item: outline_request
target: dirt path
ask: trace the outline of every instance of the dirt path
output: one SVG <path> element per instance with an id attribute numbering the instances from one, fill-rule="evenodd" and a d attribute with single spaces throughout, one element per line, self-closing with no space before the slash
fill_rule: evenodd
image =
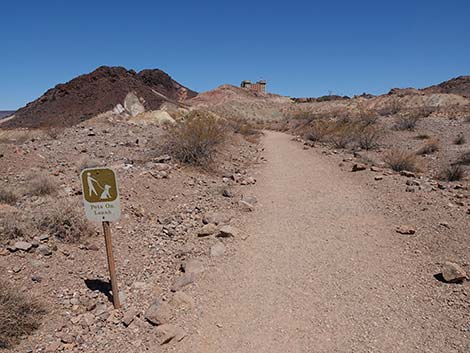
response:
<path id="1" fill-rule="evenodd" d="M 215 352 L 232 353 L 252 352 L 256 353 L 323 352 L 455 352 L 446 344 L 450 338 L 446 330 L 440 330 L 440 322 L 445 315 L 424 304 L 420 293 L 424 290 L 411 257 L 404 253 L 400 238 L 394 231 L 396 224 L 384 218 L 373 205 L 377 202 L 367 190 L 356 184 L 323 156 L 316 152 L 305 151 L 287 135 L 269 131 L 264 139 L 266 163 L 257 177 L 259 181 L 254 192 L 259 201 L 256 211 L 248 216 L 245 228 L 251 237 L 240 244 L 235 256 L 222 260 L 219 265 L 207 271 L 194 290 L 197 306 L 191 334 L 179 344 L 167 348 L 180 352 L 211 353 Z"/>

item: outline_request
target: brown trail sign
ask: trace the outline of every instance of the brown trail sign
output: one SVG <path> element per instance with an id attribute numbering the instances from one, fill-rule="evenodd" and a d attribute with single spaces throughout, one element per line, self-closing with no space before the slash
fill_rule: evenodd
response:
<path id="1" fill-rule="evenodd" d="M 120 207 L 119 192 L 115 172 L 109 168 L 90 168 L 81 171 L 81 180 L 85 211 L 86 216 L 89 220 L 102 222 L 106 248 L 108 264 L 112 289 L 113 299 L 114 308 L 120 308 L 119 296 L 112 245 L 110 222 L 119 219 L 121 212 Z"/>

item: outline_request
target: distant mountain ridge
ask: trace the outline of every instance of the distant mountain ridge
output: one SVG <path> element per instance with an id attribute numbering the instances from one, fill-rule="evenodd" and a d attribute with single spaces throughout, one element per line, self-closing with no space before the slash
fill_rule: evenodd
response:
<path id="1" fill-rule="evenodd" d="M 124 100 L 129 93 L 135 94 L 147 110 L 156 110 L 165 102 L 169 101 L 177 103 L 196 96 L 197 93 L 185 87 L 171 78 L 168 74 L 159 69 L 149 70 L 143 70 L 137 73 L 133 70 L 128 70 L 123 67 L 115 67 L 101 66 L 92 72 L 79 76 L 64 84 L 59 84 L 45 93 L 39 98 L 17 111 L 14 118 L 1 125 L 6 128 L 25 127 L 34 128 L 52 126 L 71 126 L 113 109 L 119 105 L 124 105 Z"/>
<path id="2" fill-rule="evenodd" d="M 437 85 L 435 85 L 422 89 L 423 92 L 428 93 L 438 93 L 455 94 L 460 95 L 466 97 L 470 97 L 470 76 L 460 76 L 443 82 Z"/>
<path id="3" fill-rule="evenodd" d="M 0 119 L 2 119 L 12 115 L 16 112 L 14 111 L 0 111 Z"/>

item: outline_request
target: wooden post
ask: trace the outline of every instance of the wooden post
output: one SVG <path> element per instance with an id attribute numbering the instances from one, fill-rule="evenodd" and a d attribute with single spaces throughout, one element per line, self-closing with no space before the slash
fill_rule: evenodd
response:
<path id="1" fill-rule="evenodd" d="M 118 309 L 121 307 L 119 298 L 119 294 L 116 275 L 114 258 L 113 255 L 111 235 L 110 223 L 106 221 L 102 222 L 106 248 L 108 265 L 110 275 L 110 279 L 112 288 L 112 292 L 114 308 Z"/>

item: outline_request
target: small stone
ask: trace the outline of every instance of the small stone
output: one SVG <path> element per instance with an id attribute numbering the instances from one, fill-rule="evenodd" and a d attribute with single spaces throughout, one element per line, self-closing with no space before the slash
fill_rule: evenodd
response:
<path id="1" fill-rule="evenodd" d="M 178 330 L 174 325 L 170 324 L 164 324 L 159 326 L 158 326 L 156 330 L 155 331 L 159 342 L 161 346 L 162 345 L 166 344 L 175 339 L 178 334 Z"/>
<path id="2" fill-rule="evenodd" d="M 19 241 L 14 243 L 14 247 L 19 250 L 25 251 L 29 251 L 32 247 L 33 245 L 31 243 L 23 241 Z"/>
<path id="3" fill-rule="evenodd" d="M 198 231 L 198 236 L 201 237 L 203 237 L 211 235 L 217 232 L 217 226 L 213 223 L 209 223 L 205 225 Z"/>
<path id="4" fill-rule="evenodd" d="M 407 192 L 412 192 L 412 193 L 416 192 L 416 188 L 412 186 L 407 186 L 405 190 Z"/>
<path id="5" fill-rule="evenodd" d="M 243 195 L 242 200 L 252 205 L 258 204 L 257 203 L 257 198 L 254 196 L 252 196 L 248 195 L 250 196 Z"/>
<path id="6" fill-rule="evenodd" d="M 414 227 L 407 225 L 403 225 L 396 228 L 396 232 L 400 233 L 401 234 L 408 235 L 412 235 L 416 233 L 416 231 Z"/>
<path id="7" fill-rule="evenodd" d="M 185 293 L 181 291 L 178 291 L 174 293 L 173 297 L 170 302 L 170 306 L 171 305 L 176 308 L 189 309 L 194 307 L 194 301 L 190 296 Z"/>
<path id="8" fill-rule="evenodd" d="M 355 163 L 357 164 L 354 164 L 352 168 L 352 172 L 362 171 L 367 169 L 366 165 L 359 163 Z"/>
<path id="9" fill-rule="evenodd" d="M 12 270 L 14 273 L 18 273 L 22 270 L 22 266 L 20 265 L 17 265 L 13 266 Z"/>
<path id="10" fill-rule="evenodd" d="M 231 198 L 235 195 L 234 194 L 231 189 L 226 188 L 224 190 L 223 188 L 222 194 L 224 197 Z"/>
<path id="11" fill-rule="evenodd" d="M 255 210 L 255 207 L 251 204 L 243 200 L 241 200 L 239 201 L 239 205 L 241 209 L 242 210 L 247 212 L 251 212 Z"/>
<path id="12" fill-rule="evenodd" d="M 219 237 L 235 237 L 240 234 L 240 232 L 236 227 L 228 225 L 221 227 L 219 231 Z"/>
<path id="13" fill-rule="evenodd" d="M 410 171 L 402 170 L 400 173 L 400 175 L 407 177 L 414 178 L 416 177 L 416 174 Z"/>
<path id="14" fill-rule="evenodd" d="M 47 246 L 48 245 L 42 244 L 38 246 L 37 251 L 40 255 L 44 256 L 48 256 L 52 255 L 52 250 Z"/>
<path id="15" fill-rule="evenodd" d="M 383 176 L 376 176 L 375 175 L 374 180 L 378 181 L 383 180 Z"/>
<path id="16" fill-rule="evenodd" d="M 185 273 L 177 279 L 171 288 L 171 292 L 175 292 L 188 285 L 193 283 L 195 279 L 195 277 L 194 273 Z"/>
<path id="17" fill-rule="evenodd" d="M 96 319 L 94 315 L 92 313 L 88 312 L 81 316 L 81 320 L 82 324 L 86 325 L 87 326 L 92 326 Z"/>
<path id="18" fill-rule="evenodd" d="M 132 308 L 125 312 L 123 317 L 122 322 L 126 327 L 130 325 L 134 320 L 138 313 L 136 309 L 134 308 Z"/>
<path id="19" fill-rule="evenodd" d="M 449 283 L 460 283 L 464 281 L 467 277 L 466 273 L 458 264 L 451 262 L 445 262 L 442 269 L 442 276 L 445 281 Z"/>
<path id="20" fill-rule="evenodd" d="M 216 225 L 227 224 L 230 220 L 231 219 L 227 216 L 217 212 L 209 212 L 204 216 L 203 221 L 204 224 L 208 224 L 212 223 Z"/>
<path id="21" fill-rule="evenodd" d="M 223 256 L 225 252 L 225 247 L 223 243 L 219 242 L 215 243 L 210 249 L 210 254 L 212 257 L 216 257 Z"/>
<path id="22" fill-rule="evenodd" d="M 144 315 L 146 320 L 150 322 L 151 324 L 156 325 L 161 325 L 167 323 L 172 318 L 171 309 L 167 303 L 160 300 L 156 300 L 155 302 L 151 304 L 147 310 Z"/>
<path id="23" fill-rule="evenodd" d="M 375 166 L 371 166 L 370 169 L 372 172 L 382 172 L 382 169 Z"/>
<path id="24" fill-rule="evenodd" d="M 184 262 L 183 262 L 181 266 L 182 270 L 186 273 L 190 273 L 199 274 L 203 272 L 204 272 L 204 266 L 202 262 L 198 260 L 194 259 L 190 259 Z"/>
<path id="25" fill-rule="evenodd" d="M 38 275 L 32 275 L 31 278 L 32 281 L 38 283 L 42 282 L 42 277 L 41 277 Z"/>

